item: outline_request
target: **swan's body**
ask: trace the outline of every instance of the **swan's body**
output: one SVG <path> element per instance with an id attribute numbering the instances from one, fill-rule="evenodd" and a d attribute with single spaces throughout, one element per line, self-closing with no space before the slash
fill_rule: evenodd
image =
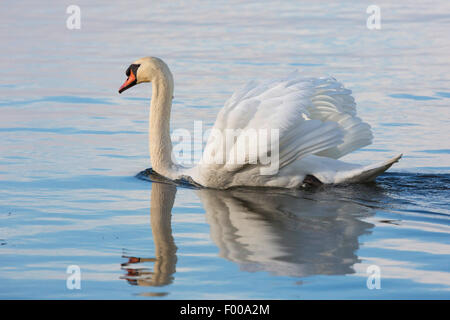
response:
<path id="1" fill-rule="evenodd" d="M 172 160 L 172 145 L 170 137 L 170 114 L 174 87 L 172 74 L 166 64 L 158 58 L 148 57 L 137 60 L 127 71 L 128 79 L 118 92 L 121 92 L 137 83 L 152 82 L 152 93 L 149 130 L 149 137 L 151 164 L 154 171 L 172 180 L 186 178 L 205 187 L 224 189 L 237 186 L 296 188 L 311 180 L 329 184 L 372 181 L 399 159 L 401 155 L 379 164 L 364 166 L 342 162 L 336 159 L 371 143 L 372 135 L 369 125 L 356 116 L 356 106 L 350 90 L 346 89 L 333 78 L 303 78 L 296 73 L 285 78 L 257 83 L 251 83 L 234 94 L 219 113 L 212 131 L 226 135 L 227 130 L 240 133 L 236 138 L 236 142 L 224 144 L 217 139 L 212 138 L 207 142 L 202 160 L 196 167 L 187 169 L 177 165 Z M 261 146 L 268 140 L 249 141 L 259 145 L 242 147 L 238 142 L 240 138 L 245 139 L 248 132 L 266 130 L 268 137 L 273 129 L 277 131 L 279 143 L 275 149 Z M 253 161 L 269 156 L 273 150 L 277 150 L 276 170 L 269 174 L 267 172 L 269 165 Z M 229 154 L 238 155 L 245 161 L 227 161 Z M 216 161 L 219 154 L 223 161 Z"/>

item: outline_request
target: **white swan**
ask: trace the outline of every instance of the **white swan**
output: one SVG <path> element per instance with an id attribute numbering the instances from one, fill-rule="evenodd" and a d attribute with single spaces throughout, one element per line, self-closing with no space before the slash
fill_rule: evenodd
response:
<path id="1" fill-rule="evenodd" d="M 212 131 L 226 136 L 227 131 L 240 132 L 236 139 L 224 142 L 212 134 L 205 147 L 202 161 L 194 168 L 184 168 L 172 162 L 172 143 L 170 137 L 170 116 L 174 86 L 172 75 L 168 67 L 160 58 L 146 57 L 137 60 L 125 71 L 128 78 L 119 90 L 119 93 L 139 83 L 152 82 L 152 92 L 149 129 L 149 144 L 152 169 L 161 175 L 173 180 L 186 179 L 205 187 L 223 189 L 240 186 L 295 188 L 308 183 L 332 184 L 371 181 L 401 158 L 401 154 L 385 162 L 367 166 L 348 163 L 336 160 L 344 155 L 371 143 L 372 135 L 369 125 L 356 116 L 356 106 L 350 90 L 346 89 L 333 78 L 303 78 L 297 73 L 281 79 L 250 83 L 242 89 L 233 94 L 219 113 Z M 267 147 L 268 139 L 252 140 L 249 145 L 237 142 L 246 138 L 249 130 L 277 130 L 279 140 L 274 141 Z M 271 151 L 277 152 L 276 171 L 270 174 L 261 173 L 271 165 L 258 160 L 272 157 Z M 238 156 L 244 161 L 235 161 Z"/>

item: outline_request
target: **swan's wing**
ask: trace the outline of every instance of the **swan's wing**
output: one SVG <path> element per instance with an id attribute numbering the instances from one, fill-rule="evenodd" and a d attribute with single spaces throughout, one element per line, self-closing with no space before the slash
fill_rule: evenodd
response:
<path id="1" fill-rule="evenodd" d="M 271 130 L 278 131 L 279 169 L 295 160 L 309 154 L 318 154 L 329 157 L 337 158 L 360 147 L 370 144 L 372 135 L 369 126 L 356 117 L 356 112 L 354 100 L 351 96 L 351 91 L 346 89 L 333 78 L 305 79 L 296 73 L 282 79 L 260 82 L 252 82 L 233 94 L 219 113 L 212 132 L 216 132 L 223 137 L 227 136 L 227 131 L 238 135 L 233 143 L 225 143 L 212 133 L 206 146 L 204 155 L 208 157 L 217 156 L 218 153 L 231 159 L 237 154 L 246 158 L 244 162 L 226 161 L 226 168 L 230 171 L 240 170 L 244 165 L 251 163 L 252 159 L 260 159 L 267 156 L 267 139 L 258 139 L 258 148 L 254 148 L 255 143 L 250 133 L 266 132 L 270 138 Z M 250 144 L 236 142 L 251 138 Z"/>
<path id="2" fill-rule="evenodd" d="M 373 136 L 369 125 L 357 117 L 356 106 L 354 99 L 351 95 L 351 90 L 345 89 L 342 84 L 338 82 L 333 78 L 327 78 L 323 79 L 315 79 L 314 84 L 315 90 L 314 94 L 311 98 L 311 104 L 307 109 L 310 115 L 311 119 L 317 119 L 323 121 L 331 121 L 337 123 L 344 133 L 343 142 L 335 147 L 329 148 L 316 154 L 318 155 L 337 159 L 349 153 L 372 143 Z"/>

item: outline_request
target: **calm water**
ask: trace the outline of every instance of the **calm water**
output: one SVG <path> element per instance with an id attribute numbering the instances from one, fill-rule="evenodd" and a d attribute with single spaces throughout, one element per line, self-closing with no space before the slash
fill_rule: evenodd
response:
<path id="1" fill-rule="evenodd" d="M 167 299 L 264 298 L 275 299 L 350 298 L 450 298 L 450 211 L 448 206 L 450 175 L 449 103 L 450 4 L 446 1 L 389 4 L 381 0 L 381 30 L 366 29 L 367 3 L 321 1 L 317 2 L 205 1 L 178 2 L 136 1 L 132 4 L 76 0 L 81 9 L 81 30 L 66 29 L 66 7 L 74 2 L 29 1 L 7 2 L 2 5 L 0 108 L 0 298 L 53 299 Z M 175 96 L 171 127 L 193 130 L 193 120 L 203 120 L 204 126 L 211 126 L 224 101 L 247 80 L 280 76 L 295 69 L 309 76 L 333 75 L 353 91 L 360 116 L 372 125 L 375 143 L 346 157 L 350 161 L 365 163 L 382 160 L 403 151 L 405 157 L 374 184 L 289 192 L 252 190 L 219 191 L 194 189 L 138 179 L 135 174 L 149 167 L 147 133 L 150 86 L 140 85 L 119 96 L 116 91 L 125 79 L 124 71 L 133 60 L 146 55 L 160 56 L 169 64 L 175 77 Z M 81 268 L 81 290 L 70 290 L 66 287 L 67 267 L 74 264 Z M 381 272 L 381 289 L 369 290 L 366 285 L 368 266 L 377 265 Z"/>

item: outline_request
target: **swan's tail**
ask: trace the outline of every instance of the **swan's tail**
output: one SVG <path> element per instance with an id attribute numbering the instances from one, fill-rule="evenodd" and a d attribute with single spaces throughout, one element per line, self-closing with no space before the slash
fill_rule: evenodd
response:
<path id="1" fill-rule="evenodd" d="M 361 183 L 373 181 L 375 180 L 375 178 L 384 172 L 388 169 L 402 157 L 402 154 L 400 154 L 395 157 L 383 162 L 369 165 L 360 169 L 361 170 L 351 177 L 342 182 L 349 183 Z"/>

